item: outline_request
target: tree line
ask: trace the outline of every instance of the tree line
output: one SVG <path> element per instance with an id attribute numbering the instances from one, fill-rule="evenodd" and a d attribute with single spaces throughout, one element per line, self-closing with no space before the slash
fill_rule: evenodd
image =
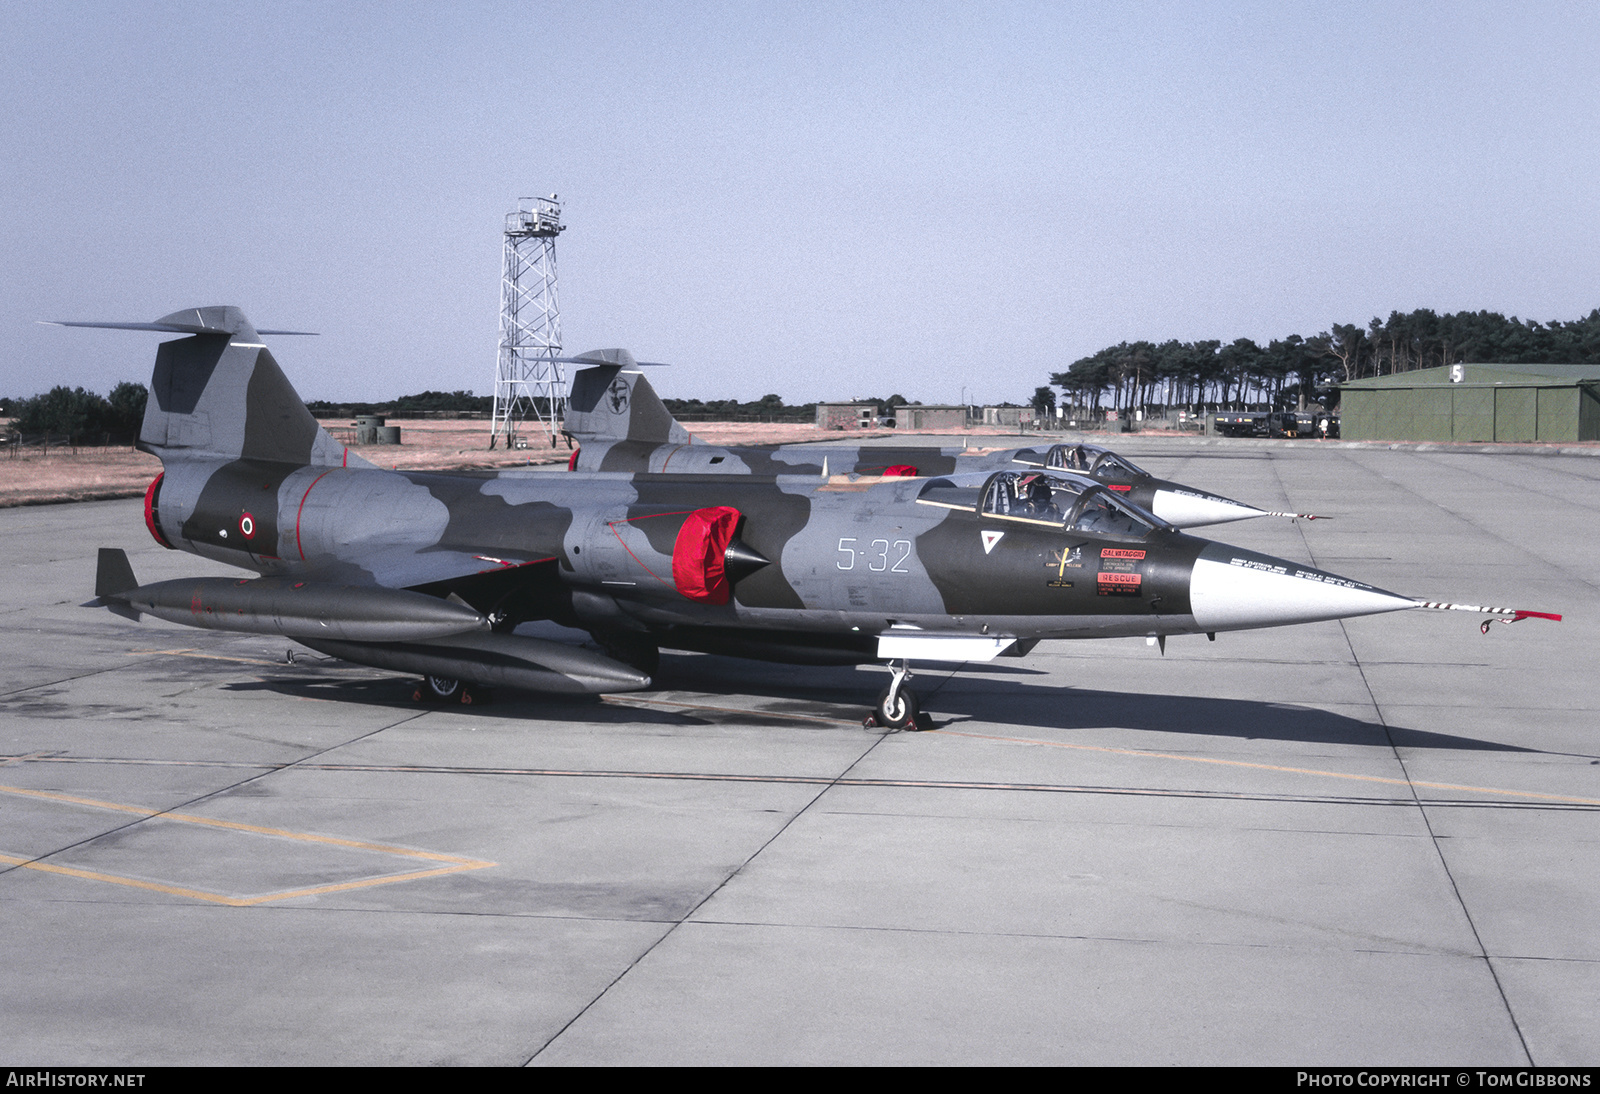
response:
<path id="1" fill-rule="evenodd" d="M 479 414 L 487 416 L 493 411 L 493 396 L 478 396 L 469 391 L 461 390 L 447 392 L 430 390 L 385 401 L 371 402 L 335 402 L 324 400 L 313 400 L 306 403 L 313 416 L 321 419 L 373 415 L 401 418 L 426 416 L 431 413 L 446 414 Z"/>
<path id="2" fill-rule="evenodd" d="M 1486 311 L 1443 314 L 1421 308 L 1410 313 L 1392 312 L 1387 321 L 1374 318 L 1366 325 L 1338 324 L 1310 338 L 1292 334 L 1262 346 L 1244 337 L 1224 345 L 1220 340 L 1120 343 L 1073 362 L 1066 371 L 1052 374 L 1049 381 L 1065 393 L 1067 403 L 1089 410 L 1186 405 L 1198 411 L 1258 404 L 1290 405 L 1302 397 L 1309 403 L 1339 383 L 1455 363 L 1600 363 L 1600 308 L 1575 321 L 1525 321 Z M 1037 407 L 1054 394 L 1042 387 L 1033 398 Z"/>
<path id="3" fill-rule="evenodd" d="M 1542 323 L 1486 311 L 1439 314 L 1427 309 L 1375 318 L 1365 325 L 1339 324 L 1308 338 L 1295 333 L 1261 346 L 1251 339 L 1120 343 L 1073 362 L 1066 370 L 1050 375 L 1050 383 L 1065 393 L 1065 403 L 1093 414 L 1104 409 L 1131 410 L 1137 407 L 1187 406 L 1196 411 L 1264 404 L 1290 406 L 1302 397 L 1308 403 L 1329 395 L 1338 383 L 1455 363 L 1600 363 L 1600 311 L 1599 307 L 1580 320 Z M 144 384 L 123 381 L 106 396 L 61 385 L 42 395 L 4 401 L 0 412 L 12 415 L 11 434 L 64 436 L 71 444 L 132 443 L 140 430 L 147 394 Z M 323 418 L 369 414 L 409 417 L 432 412 L 490 414 L 494 399 L 464 391 L 428 391 L 383 402 L 355 403 L 309 402 L 312 413 Z M 670 412 L 687 420 L 738 419 L 814 421 L 816 403 L 789 406 L 775 393 L 755 401 L 663 399 Z M 1046 414 L 1057 402 L 1051 387 L 1040 387 L 1030 402 Z M 889 410 L 908 401 L 898 394 L 874 401 Z"/>
<path id="4" fill-rule="evenodd" d="M 4 411 L 12 417 L 10 431 L 13 440 L 39 436 L 62 438 L 72 445 L 132 444 L 137 438 L 143 419 L 147 397 L 146 387 L 143 383 L 123 382 L 114 387 L 107 397 L 79 388 L 59 386 L 44 394 L 3 401 Z"/>
<path id="5" fill-rule="evenodd" d="M 712 400 L 663 398 L 662 403 L 675 418 L 686 421 L 752 420 L 770 422 L 790 422 L 811 421 L 815 419 L 816 403 L 793 406 L 786 405 L 779 395 L 769 393 L 758 400 L 743 402 L 734 399 Z"/>

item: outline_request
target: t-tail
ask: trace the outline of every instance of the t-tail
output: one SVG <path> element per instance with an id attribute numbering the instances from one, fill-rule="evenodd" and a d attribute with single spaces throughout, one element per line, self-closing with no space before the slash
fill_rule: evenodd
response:
<path id="1" fill-rule="evenodd" d="M 261 340 L 262 335 L 304 334 L 296 331 L 257 331 L 237 306 L 212 306 L 182 310 L 150 323 L 62 322 L 57 325 L 184 333 L 190 336 L 159 345 L 138 447 L 159 456 L 165 464 L 186 460 L 253 460 L 296 466 L 343 466 L 359 461 L 320 427 Z"/>
<path id="2" fill-rule="evenodd" d="M 641 450 L 666 445 L 685 445 L 693 442 L 687 430 L 672 416 L 638 368 L 650 362 L 637 362 L 626 349 L 595 350 L 564 361 L 585 366 L 574 376 L 562 431 L 581 444 L 597 451 L 617 444 L 638 445 Z"/>
<path id="3" fill-rule="evenodd" d="M 59 325 L 165 332 L 187 336 L 159 344 L 137 447 L 160 457 L 164 469 L 145 494 L 145 518 L 151 534 L 162 546 L 183 548 L 256 569 L 272 569 L 280 550 L 276 517 L 285 480 L 305 470 L 372 466 L 353 454 L 321 428 L 274 359 L 261 336 L 305 333 L 293 331 L 257 331 L 236 306 L 213 306 L 179 311 L 151 323 L 66 322 Z"/>

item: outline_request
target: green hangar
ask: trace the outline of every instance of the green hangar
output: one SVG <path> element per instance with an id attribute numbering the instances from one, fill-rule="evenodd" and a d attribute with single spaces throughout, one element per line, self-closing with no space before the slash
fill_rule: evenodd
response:
<path id="1" fill-rule="evenodd" d="M 1534 441 L 1567 442 L 1600 440 L 1600 365 L 1483 363 L 1442 366 L 1340 384 L 1342 437 L 1346 439 L 1448 441 Z"/>

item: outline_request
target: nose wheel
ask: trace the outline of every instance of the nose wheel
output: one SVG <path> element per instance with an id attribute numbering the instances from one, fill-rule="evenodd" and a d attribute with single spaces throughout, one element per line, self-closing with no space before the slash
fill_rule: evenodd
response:
<path id="1" fill-rule="evenodd" d="M 881 727 L 893 730 L 923 730 L 931 728 L 931 723 L 921 711 L 918 696 L 905 682 L 911 677 L 908 662 L 902 660 L 898 665 L 890 664 L 891 684 L 879 697 L 876 706 L 864 723 L 868 728 Z"/>

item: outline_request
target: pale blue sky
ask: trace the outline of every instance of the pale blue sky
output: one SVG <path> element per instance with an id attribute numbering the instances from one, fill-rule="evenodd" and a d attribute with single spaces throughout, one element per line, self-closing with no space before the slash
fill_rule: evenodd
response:
<path id="1" fill-rule="evenodd" d="M 147 378 L 157 336 L 37 327 L 39 318 L 148 320 L 189 305 L 236 303 L 260 326 L 318 330 L 320 339 L 281 339 L 277 356 L 306 398 L 382 398 L 427 388 L 490 390 L 494 367 L 502 218 L 519 195 L 560 193 L 568 226 L 557 247 L 566 349 L 619 345 L 675 367 L 652 377 L 666 395 L 752 398 L 773 390 L 791 402 L 897 392 L 926 402 L 1024 400 L 1052 371 L 1118 340 L 1303 335 L 1399 309 L 1489 309 L 1541 320 L 1578 318 L 1600 305 L 1600 8 L 1592 4 L 642 4 L 0 3 L 0 395 Z"/>

